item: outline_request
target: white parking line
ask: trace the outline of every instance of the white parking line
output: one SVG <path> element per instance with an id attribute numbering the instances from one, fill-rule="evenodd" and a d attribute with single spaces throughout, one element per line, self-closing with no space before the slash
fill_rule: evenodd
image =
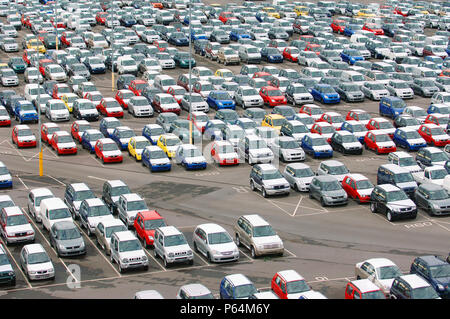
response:
<path id="1" fill-rule="evenodd" d="M 59 183 L 60 185 L 65 186 L 66 186 L 66 184 L 53 177 L 49 175 L 45 175 L 48 177 Z"/>
<path id="2" fill-rule="evenodd" d="M 421 213 L 418 213 L 419 215 L 423 217 L 427 220 L 446 230 L 446 231 L 450 232 L 450 229 L 440 224 L 439 221 L 436 220 L 431 218 L 430 217 L 425 215 Z"/>
<path id="3" fill-rule="evenodd" d="M 32 286 L 28 280 L 27 276 L 25 275 L 20 266 L 18 262 L 17 262 L 12 254 L 8 248 L 6 244 L 3 240 L 3 238 L 0 238 L 3 244 L 3 246 L 9 254 L 13 260 L 20 272 L 23 276 L 29 288 L 32 288 Z M 8 291 L 10 291 L 9 289 Z"/>
<path id="4" fill-rule="evenodd" d="M 16 176 L 23 185 L 28 191 L 29 188 L 28 187 L 18 175 L 16 175 Z"/>
<path id="5" fill-rule="evenodd" d="M 162 270 L 166 271 L 168 270 L 164 268 L 164 266 L 159 263 L 157 259 L 148 252 L 147 249 L 144 248 L 145 253 L 159 265 Z"/>
<path id="6" fill-rule="evenodd" d="M 107 181 L 107 179 L 105 179 L 93 176 L 87 176 L 88 178 L 95 179 L 103 181 Z"/>
<path id="7" fill-rule="evenodd" d="M 57 256 L 57 254 L 55 250 L 50 244 L 50 243 L 33 220 L 28 214 L 26 210 L 22 206 L 22 209 L 27 216 L 30 221 L 35 227 L 36 230 L 40 233 L 44 240 L 51 249 L 55 252 L 56 256 L 56 257 L 63 265 L 72 278 L 74 279 L 76 283 L 80 283 L 78 279 L 74 277 L 73 273 L 69 269 L 63 260 Z"/>

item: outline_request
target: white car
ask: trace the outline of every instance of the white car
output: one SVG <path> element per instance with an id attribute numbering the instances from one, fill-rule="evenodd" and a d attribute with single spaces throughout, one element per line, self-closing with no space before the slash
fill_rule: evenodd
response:
<path id="1" fill-rule="evenodd" d="M 450 106 L 450 93 L 444 92 L 436 92 L 431 98 L 431 104 L 443 104 L 449 106 Z"/>
<path id="2" fill-rule="evenodd" d="M 48 119 L 54 122 L 59 121 L 69 121 L 70 119 L 70 113 L 63 101 L 58 99 L 50 99 L 47 103 L 46 105 L 45 114 Z"/>
<path id="3" fill-rule="evenodd" d="M 52 262 L 47 253 L 41 244 L 28 244 L 23 247 L 20 254 L 20 266 L 29 280 L 54 279 L 55 275 L 55 269 Z"/>
<path id="4" fill-rule="evenodd" d="M 11 207 L 4 207 L 0 213 L 0 217 L 1 223 L 0 232 L 6 244 L 28 242 L 34 242 L 35 238 L 35 233 L 30 223 L 27 219 L 20 207 L 16 206 Z"/>
<path id="5" fill-rule="evenodd" d="M 163 261 L 165 268 L 174 263 L 186 262 L 191 265 L 193 264 L 193 252 L 186 240 L 185 236 L 176 228 L 173 226 L 158 227 L 155 232 L 154 253 L 155 258 L 160 257 Z"/>
<path id="6" fill-rule="evenodd" d="M 149 260 L 140 242 L 136 237 L 131 231 L 124 231 L 114 232 L 111 237 L 110 251 L 111 253 L 110 257 L 111 263 L 118 263 L 119 272 L 122 273 L 126 270 L 134 268 L 144 268 L 144 271 L 148 269 Z"/>
<path id="7" fill-rule="evenodd" d="M 210 290 L 208 288 L 201 284 L 189 284 L 182 286 L 177 293 L 176 298 L 177 299 L 214 299 L 214 297 Z"/>
<path id="8" fill-rule="evenodd" d="M 50 64 L 45 67 L 45 78 L 49 80 L 53 80 L 59 82 L 65 82 L 67 81 L 67 77 L 66 73 L 62 67 L 58 64 Z"/>
<path id="9" fill-rule="evenodd" d="M 386 86 L 386 88 L 392 96 L 396 96 L 403 99 L 411 99 L 414 97 L 414 93 L 406 81 L 400 80 L 390 80 Z"/>
<path id="10" fill-rule="evenodd" d="M 141 96 L 132 96 L 128 103 L 128 112 L 134 116 L 137 117 L 149 117 L 153 116 L 154 112 L 154 111 L 148 100 L 145 97 Z"/>
<path id="11" fill-rule="evenodd" d="M 117 209 L 119 218 L 129 227 L 133 226 L 134 220 L 139 212 L 143 211 L 148 210 L 147 204 L 141 196 L 135 193 L 131 193 L 129 194 L 122 194 L 119 198 L 117 205 Z"/>
<path id="12" fill-rule="evenodd" d="M 305 192 L 309 192 L 309 186 L 311 182 L 315 175 L 311 169 L 309 165 L 301 163 L 293 163 L 286 165 L 284 170 L 283 175 L 293 189 L 297 191 Z"/>
<path id="13" fill-rule="evenodd" d="M 264 102 L 258 91 L 254 88 L 249 86 L 240 86 L 236 91 L 234 97 L 237 105 L 241 106 L 244 110 L 245 109 L 249 107 L 262 107 L 264 103 Z"/>
<path id="14" fill-rule="evenodd" d="M 249 135 L 251 136 L 246 136 L 241 139 L 239 143 L 238 153 L 240 157 L 246 159 L 250 165 L 256 163 L 271 163 L 274 159 L 274 155 L 271 149 L 267 145 L 266 141 L 262 138 L 258 136 L 254 135 Z"/>
<path id="15" fill-rule="evenodd" d="M 279 157 L 282 162 L 286 162 L 303 161 L 305 160 L 305 152 L 301 147 L 299 143 L 294 137 L 286 136 L 281 136 L 276 138 L 268 145 L 274 154 Z"/>
<path id="16" fill-rule="evenodd" d="M 222 131 L 222 139 L 228 141 L 232 144 L 235 149 L 237 150 L 240 139 L 246 135 L 246 134 L 243 128 L 235 124 L 227 124 L 226 129 L 225 127 Z"/>
<path id="17" fill-rule="evenodd" d="M 52 198 L 48 198 L 41 200 L 40 206 L 40 210 L 39 215 L 42 222 L 43 228 L 49 231 L 55 222 L 64 221 L 74 221 L 70 213 L 69 209 L 63 200 L 57 197 Z"/>
<path id="18" fill-rule="evenodd" d="M 205 256 L 210 262 L 218 262 L 237 261 L 239 258 L 239 252 L 238 248 L 229 234 L 224 228 L 216 224 L 210 223 L 208 224 L 202 224 L 197 226 L 193 234 L 193 242 L 194 250 L 199 252 Z"/>
<path id="19" fill-rule="evenodd" d="M 43 199 L 56 197 L 55 196 L 50 189 L 46 188 L 35 188 L 30 191 L 27 198 L 27 202 L 28 212 L 29 212 L 31 216 L 33 216 L 36 221 L 36 222 L 40 223 L 41 221 L 40 208 L 40 204 Z"/>
<path id="20" fill-rule="evenodd" d="M 318 168 L 317 170 L 317 174 L 318 176 L 323 175 L 330 175 L 334 177 L 340 182 L 342 182 L 345 177 L 346 176 L 350 173 L 347 167 L 342 162 L 335 160 L 325 160 L 320 163 Z"/>
<path id="21" fill-rule="evenodd" d="M 155 71 L 159 73 L 162 72 L 162 67 L 157 59 L 153 58 L 146 58 L 142 60 L 139 65 L 139 70 L 143 73 L 145 73 L 147 71 Z"/>
<path id="22" fill-rule="evenodd" d="M 390 296 L 390 289 L 393 282 L 396 277 L 402 275 L 402 271 L 400 269 L 395 263 L 390 260 L 386 258 L 373 258 L 357 263 L 355 266 L 355 276 L 357 280 L 362 279 L 368 279 L 373 282 L 376 286 L 380 288 L 386 296 Z"/>
<path id="23" fill-rule="evenodd" d="M 289 85 L 288 85 L 286 89 L 285 95 L 288 102 L 289 103 L 295 106 L 314 102 L 314 98 L 305 86 L 299 83 L 293 83 Z"/>
<path id="24" fill-rule="evenodd" d="M 202 96 L 198 93 L 190 92 L 192 93 L 185 93 L 181 99 L 180 104 L 182 109 L 186 110 L 188 112 L 205 112 L 203 113 L 209 112 L 209 106 Z"/>
<path id="25" fill-rule="evenodd" d="M 171 69 L 175 68 L 175 62 L 169 53 L 163 52 L 159 52 L 161 53 L 157 53 L 156 56 L 155 56 L 159 63 L 162 69 Z"/>
<path id="26" fill-rule="evenodd" d="M 115 219 L 106 205 L 101 199 L 97 198 L 89 198 L 91 199 L 86 199 L 81 202 L 79 210 L 79 213 L 81 224 L 87 231 L 88 235 L 89 236 L 94 233 L 97 226 L 99 222 L 105 222 Z"/>

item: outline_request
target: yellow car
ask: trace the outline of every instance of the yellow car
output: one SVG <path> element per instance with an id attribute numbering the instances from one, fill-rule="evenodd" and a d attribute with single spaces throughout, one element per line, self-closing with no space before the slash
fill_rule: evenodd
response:
<path id="1" fill-rule="evenodd" d="M 0 63 L 0 69 L 8 69 L 9 67 L 7 63 Z"/>
<path id="2" fill-rule="evenodd" d="M 305 16 L 309 15 L 309 8 L 305 6 L 297 6 L 294 8 L 294 12 L 298 15 L 296 16 Z"/>
<path id="3" fill-rule="evenodd" d="M 281 18 L 280 14 L 274 9 L 276 8 L 270 7 L 264 7 L 262 10 L 268 14 L 268 16 L 273 17 L 279 19 Z"/>
<path id="4" fill-rule="evenodd" d="M 419 10 L 421 14 L 426 15 L 430 14 L 431 13 L 422 6 L 415 6 L 412 8 Z"/>
<path id="5" fill-rule="evenodd" d="M 61 96 L 61 100 L 63 101 L 70 113 L 72 113 L 73 109 L 73 104 L 75 101 L 76 100 L 80 98 L 75 94 L 73 93 L 66 93 Z"/>
<path id="6" fill-rule="evenodd" d="M 373 17 L 377 16 L 369 9 L 360 9 L 356 15 L 355 17 L 359 17 L 364 18 Z"/>
<path id="7" fill-rule="evenodd" d="M 232 77 L 233 79 L 234 74 L 231 70 L 224 68 L 220 69 L 217 69 L 214 75 L 218 77 L 221 77 L 226 79 L 226 81 L 231 81 Z"/>
<path id="8" fill-rule="evenodd" d="M 166 154 L 169 158 L 175 157 L 175 153 L 179 145 L 183 145 L 181 141 L 175 134 L 171 133 L 167 133 L 160 136 L 157 142 L 157 146 L 159 146 Z"/>
<path id="9" fill-rule="evenodd" d="M 130 140 L 128 144 L 128 151 L 130 156 L 134 157 L 136 161 L 141 161 L 142 157 L 142 153 L 146 147 L 151 145 L 150 141 L 145 137 L 143 136 L 135 136 L 130 139 Z"/>
<path id="10" fill-rule="evenodd" d="M 287 119 L 283 116 L 278 114 L 266 114 L 262 122 L 261 126 L 264 126 L 271 127 L 278 131 L 278 133 L 280 133 L 281 127 L 286 120 Z"/>
<path id="11" fill-rule="evenodd" d="M 46 51 L 46 49 L 42 42 L 36 39 L 31 39 L 27 41 L 26 45 L 27 49 L 33 49 L 37 50 L 41 53 L 45 53 Z"/>

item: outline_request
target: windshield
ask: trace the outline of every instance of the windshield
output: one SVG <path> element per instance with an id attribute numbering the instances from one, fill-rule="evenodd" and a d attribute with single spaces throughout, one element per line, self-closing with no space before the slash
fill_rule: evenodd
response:
<path id="1" fill-rule="evenodd" d="M 335 175 L 340 175 L 349 173 L 349 172 L 346 166 L 342 165 L 340 166 L 333 166 L 329 167 L 329 170 L 330 174 Z"/>
<path id="2" fill-rule="evenodd" d="M 106 238 L 110 238 L 114 232 L 118 232 L 127 230 L 126 226 L 122 225 L 118 225 L 114 226 L 108 227 L 106 229 L 106 234 L 105 232 Z"/>
<path id="3" fill-rule="evenodd" d="M 137 239 L 135 239 L 131 240 L 121 241 L 119 244 L 119 251 L 121 252 L 134 251 L 142 249 L 140 243 Z"/>
<path id="4" fill-rule="evenodd" d="M 67 208 L 61 208 L 59 209 L 54 209 L 50 211 L 49 212 L 49 219 L 52 220 L 68 218 L 72 217 L 71 216 L 71 215 Z"/>
<path id="5" fill-rule="evenodd" d="M 376 142 L 385 142 L 392 141 L 390 137 L 386 134 L 379 134 L 377 135 L 376 136 Z"/>
<path id="6" fill-rule="evenodd" d="M 127 203 L 127 210 L 130 211 L 138 211 L 146 210 L 148 209 L 146 204 L 145 201 L 141 200 L 137 200 L 135 201 L 131 201 Z"/>
<path id="7" fill-rule="evenodd" d="M 442 128 L 438 127 L 434 128 L 430 128 L 431 134 L 432 135 L 444 135 L 445 133 Z"/>
<path id="8" fill-rule="evenodd" d="M 436 266 L 432 266 L 430 267 L 431 277 L 436 278 L 441 278 L 450 277 L 450 264 L 441 264 L 443 265 Z"/>
<path id="9" fill-rule="evenodd" d="M 399 166 L 403 167 L 404 166 L 413 166 L 417 164 L 413 158 L 411 157 L 407 157 L 403 158 L 400 158 L 399 161 Z"/>
<path id="10" fill-rule="evenodd" d="M 6 265 L 10 265 L 10 262 L 6 254 L 0 254 L 0 266 Z"/>
<path id="11" fill-rule="evenodd" d="M 381 267 L 377 269 L 378 274 L 378 278 L 381 280 L 386 279 L 392 279 L 402 275 L 402 273 L 399 268 L 395 265 L 390 265 L 392 266 L 387 266 Z"/>
<path id="12" fill-rule="evenodd" d="M 298 142 L 294 140 L 290 140 L 288 141 L 280 141 L 280 147 L 284 149 L 295 149 L 300 148 L 300 146 Z"/>
<path id="13" fill-rule="evenodd" d="M 275 236 L 276 234 L 270 225 L 265 225 L 267 226 L 258 226 L 253 228 L 253 237 L 262 237 L 271 236 Z"/>
<path id="14" fill-rule="evenodd" d="M 37 264 L 50 262 L 50 260 L 48 256 L 45 252 L 41 252 L 39 253 L 33 253 L 28 255 L 28 264 Z"/>
<path id="15" fill-rule="evenodd" d="M 26 217 L 22 214 L 18 215 L 8 216 L 7 219 L 6 226 L 15 226 L 28 224 L 28 221 Z"/>
<path id="16" fill-rule="evenodd" d="M 7 207 L 10 207 L 15 206 L 13 202 L 9 200 L 8 201 L 4 201 L 0 202 L 0 209 Z"/>
<path id="17" fill-rule="evenodd" d="M 103 146 L 103 151 L 113 151 L 118 150 L 118 148 L 116 144 L 114 143 L 104 143 Z"/>
<path id="18" fill-rule="evenodd" d="M 164 246 L 167 247 L 183 245 L 187 244 L 185 237 L 181 234 L 177 234 L 179 235 L 173 235 L 164 237 Z"/>
<path id="19" fill-rule="evenodd" d="M 433 200 L 441 200 L 448 199 L 449 197 L 448 193 L 443 189 L 439 189 L 441 190 L 435 190 L 437 191 L 430 192 L 430 199 Z M 440 172 L 441 172 L 446 175 L 445 170 L 441 171 L 437 171 Z M 435 179 L 435 178 L 432 173 L 432 178 Z"/>
<path id="20" fill-rule="evenodd" d="M 442 151 L 443 152 L 436 153 L 432 153 L 431 156 L 431 160 L 432 162 L 436 162 L 447 161 L 449 159 L 447 154 L 446 153 Z"/>
<path id="21" fill-rule="evenodd" d="M 331 181 L 323 182 L 322 185 L 323 186 L 322 189 L 324 191 L 335 191 L 343 189 L 337 180 L 335 181 Z"/>
<path id="22" fill-rule="evenodd" d="M 253 284 L 245 284 L 247 285 L 242 285 L 236 286 L 234 290 L 236 299 L 237 298 L 246 298 L 253 295 L 253 294 L 257 293 L 257 291 Z"/>
<path id="23" fill-rule="evenodd" d="M 391 191 L 386 194 L 388 202 L 404 200 L 408 199 L 408 197 L 404 191 L 400 190 L 393 190 L 395 191 Z"/>
<path id="24" fill-rule="evenodd" d="M 346 135 L 342 136 L 342 139 L 343 143 L 351 143 L 356 142 L 359 140 L 353 135 Z"/>
<path id="25" fill-rule="evenodd" d="M 88 211 L 88 217 L 95 217 L 102 216 L 106 216 L 111 214 L 107 206 L 105 205 L 100 205 L 96 206 L 92 206 Z"/>
<path id="26" fill-rule="evenodd" d="M 262 178 L 263 180 L 267 180 L 283 178 L 283 177 L 279 171 L 277 170 L 273 170 L 275 171 L 267 171 L 262 174 Z"/>
<path id="27" fill-rule="evenodd" d="M 29 136 L 33 135 L 33 134 L 30 129 L 21 129 L 17 131 L 17 136 Z"/>
<path id="28" fill-rule="evenodd" d="M 303 280 L 298 280 L 294 281 L 290 281 L 286 283 L 286 287 L 288 295 L 289 294 L 301 293 L 304 292 L 309 291 L 311 290 L 307 283 Z"/>
<path id="29" fill-rule="evenodd" d="M 159 227 L 163 227 L 167 226 L 164 220 L 165 219 L 155 219 L 153 220 L 145 220 L 144 222 L 144 226 L 145 230 L 153 230 Z"/>
<path id="30" fill-rule="evenodd" d="M 265 141 L 263 140 L 254 140 L 249 142 L 249 149 L 260 149 L 267 148 L 267 145 Z"/>
<path id="31" fill-rule="evenodd" d="M 208 234 L 208 241 L 210 245 L 222 244 L 229 243 L 233 241 L 230 236 L 227 232 L 222 232 L 218 233 L 214 233 Z"/>
<path id="32" fill-rule="evenodd" d="M 434 170 L 430 171 L 431 178 L 434 179 L 444 179 L 448 174 L 446 170 L 445 169 L 441 169 L 439 170 Z"/>
<path id="33" fill-rule="evenodd" d="M 376 290 L 378 291 L 372 291 L 363 293 L 361 298 L 364 299 L 384 299 L 386 298 L 382 291 L 380 290 Z"/>
<path id="34" fill-rule="evenodd" d="M 427 287 L 422 287 L 413 289 L 411 293 L 412 300 L 413 299 L 435 299 L 439 297 L 434 288 L 430 286 L 425 286 Z"/>
<path id="35" fill-rule="evenodd" d="M 92 191 L 90 190 L 83 190 L 85 191 L 81 191 L 75 192 L 73 200 L 78 201 L 82 201 L 86 199 L 96 198 L 94 197 L 96 197 Z"/>
<path id="36" fill-rule="evenodd" d="M 72 228 L 70 229 L 63 229 L 58 231 L 58 239 L 63 240 L 71 240 L 81 238 L 81 235 L 77 228 Z"/>
<path id="37" fill-rule="evenodd" d="M 410 182 L 414 181 L 413 177 L 411 173 L 396 173 L 398 174 L 394 174 L 394 181 L 397 183 L 401 183 Z"/>

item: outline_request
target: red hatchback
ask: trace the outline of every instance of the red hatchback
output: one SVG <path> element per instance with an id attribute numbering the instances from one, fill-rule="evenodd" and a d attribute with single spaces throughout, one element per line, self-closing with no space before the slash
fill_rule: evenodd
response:
<path id="1" fill-rule="evenodd" d="M 327 142 L 330 142 L 331 140 L 332 135 L 334 134 L 336 130 L 335 129 L 332 125 L 326 122 L 317 122 L 315 123 L 314 123 L 310 131 L 312 132 L 310 133 L 316 133 L 321 135 L 327 139 Z"/>
<path id="2" fill-rule="evenodd" d="M 49 142 L 54 132 L 60 131 L 61 130 L 59 126 L 55 123 L 51 122 L 48 122 L 41 125 L 41 139 L 44 143 L 49 144 Z"/>
<path id="3" fill-rule="evenodd" d="M 369 180 L 368 178 L 361 174 L 351 174 L 346 176 L 345 176 L 342 182 L 342 187 L 347 193 L 349 197 L 355 199 L 359 203 L 366 203 L 370 201 L 370 197 L 374 186 Z"/>
<path id="4" fill-rule="evenodd" d="M 128 107 L 128 103 L 130 99 L 131 98 L 136 95 L 130 90 L 124 89 L 120 90 L 118 90 L 115 96 L 115 98 L 124 109 L 127 109 Z"/>
<path id="5" fill-rule="evenodd" d="M 109 138 L 100 138 L 96 143 L 94 148 L 95 156 L 100 159 L 104 163 L 119 163 L 123 161 L 122 153 L 115 142 Z"/>
<path id="6" fill-rule="evenodd" d="M 17 145 L 18 148 L 35 147 L 36 147 L 36 138 L 35 136 L 28 125 L 17 125 L 13 127 L 12 134 L 12 143 Z"/>
<path id="7" fill-rule="evenodd" d="M 97 106 L 98 111 L 103 115 L 109 117 L 114 117 L 123 118 L 124 114 L 123 109 L 120 105 L 118 101 L 113 98 L 103 98 Z"/>
<path id="8" fill-rule="evenodd" d="M 129 90 L 133 92 L 136 96 L 140 96 L 142 92 L 145 88 L 150 86 L 147 81 L 139 79 L 138 79 L 130 81 Z"/>
<path id="9" fill-rule="evenodd" d="M 71 128 L 71 134 L 73 138 L 77 141 L 81 143 L 82 137 L 82 135 L 86 130 L 91 129 L 91 126 L 89 122 L 85 120 L 77 120 L 73 122 Z"/>
<path id="10" fill-rule="evenodd" d="M 317 54 L 318 55 L 320 54 L 321 46 L 321 45 L 313 43 L 308 43 L 306 46 L 304 51 L 311 51 Z"/>
<path id="11" fill-rule="evenodd" d="M 230 12 L 226 11 L 228 12 L 221 12 L 219 16 L 219 20 L 223 22 L 224 25 L 228 20 L 229 19 L 236 19 L 236 17 L 232 14 L 234 13 Z"/>
<path id="12" fill-rule="evenodd" d="M 142 240 L 145 248 L 154 246 L 154 242 L 155 228 L 167 226 L 165 221 L 161 215 L 155 210 L 152 211 L 143 211 L 138 213 L 134 221 L 134 228 L 136 232 L 138 239 Z"/>
<path id="13" fill-rule="evenodd" d="M 267 81 L 268 85 L 270 85 L 271 84 L 272 74 L 271 74 L 267 72 L 255 72 L 252 78 L 261 78 Z"/>
<path id="14" fill-rule="evenodd" d="M 378 154 L 384 154 L 394 152 L 397 150 L 396 145 L 389 136 L 389 135 L 384 132 L 373 130 L 375 131 L 370 131 L 365 134 L 364 140 L 365 148 L 373 150 Z"/>
<path id="15" fill-rule="evenodd" d="M 429 123 L 427 124 L 422 124 L 419 128 L 418 132 L 421 136 L 427 143 L 435 146 L 442 147 L 450 143 L 450 138 L 441 127 L 434 124 Z"/>
<path id="16" fill-rule="evenodd" d="M 293 62 L 298 62 L 298 56 L 300 52 L 300 51 L 298 48 L 294 47 L 286 47 L 283 51 L 283 55 L 284 59 Z"/>
<path id="17" fill-rule="evenodd" d="M 279 105 L 283 105 L 287 104 L 287 102 L 286 98 L 279 88 L 278 90 L 278 88 L 271 86 L 265 86 L 261 88 L 259 93 L 263 100 L 265 105 L 270 105 L 268 106 L 273 107 Z"/>
<path id="18" fill-rule="evenodd" d="M 333 32 L 340 33 L 338 34 L 343 34 L 345 27 L 345 22 L 344 20 L 336 19 L 330 24 L 331 29 L 332 27 Z"/>
<path id="19" fill-rule="evenodd" d="M 376 35 L 384 35 L 384 33 L 383 29 L 382 29 L 374 23 L 367 23 L 363 26 L 362 30 L 365 30 L 374 33 Z"/>
<path id="20" fill-rule="evenodd" d="M 365 124 L 367 124 L 370 119 L 371 119 L 371 115 L 367 112 L 363 110 L 359 109 L 353 109 L 348 112 L 345 119 L 348 120 L 354 120 L 359 121 Z"/>
<path id="21" fill-rule="evenodd" d="M 45 67 L 50 64 L 55 64 L 55 62 L 53 60 L 49 59 L 42 59 L 40 60 L 39 61 L 39 70 L 43 77 L 45 77 Z"/>
<path id="22" fill-rule="evenodd" d="M 386 297 L 380 288 L 368 279 L 362 279 L 353 281 L 347 283 L 345 291 L 345 299 L 386 299 Z"/>
<path id="23" fill-rule="evenodd" d="M 106 16 L 109 14 L 106 12 L 99 12 L 96 14 L 96 18 L 95 18 L 97 23 L 101 25 L 104 25 L 106 22 Z"/>
<path id="24" fill-rule="evenodd" d="M 56 151 L 58 155 L 64 155 L 77 154 L 77 147 L 71 136 L 68 132 L 64 131 L 58 131 L 54 133 L 53 134 L 49 142 L 49 143 L 52 148 L 52 149 Z"/>

